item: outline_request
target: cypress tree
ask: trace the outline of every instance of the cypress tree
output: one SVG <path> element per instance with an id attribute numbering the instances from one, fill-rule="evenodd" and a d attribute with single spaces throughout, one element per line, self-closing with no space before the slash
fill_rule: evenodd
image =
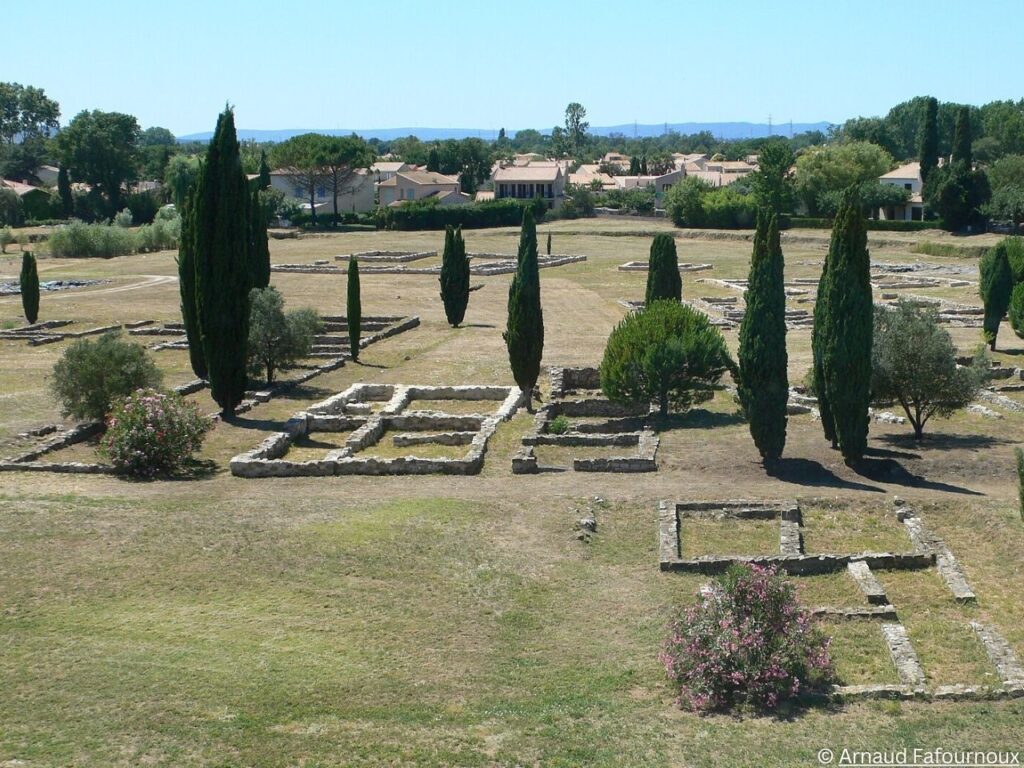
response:
<path id="1" fill-rule="evenodd" d="M 195 231 L 192 210 L 197 186 L 192 186 L 185 194 L 181 209 L 181 234 L 179 241 L 178 263 L 180 302 L 183 323 L 188 344 L 190 363 L 194 374 L 201 379 L 206 379 L 208 373 L 199 326 L 196 296 L 196 268 L 194 256 L 194 247 Z"/>
<path id="2" fill-rule="evenodd" d="M 640 175 L 640 162 L 638 156 L 634 156 L 630 158 L 630 164 L 629 168 L 628 175 L 632 176 L 636 176 Z"/>
<path id="3" fill-rule="evenodd" d="M 813 368 L 812 368 L 815 393 L 817 397 L 820 419 L 825 437 L 835 450 L 838 446 L 831 409 L 825 384 L 824 359 L 824 340 L 828 324 L 828 316 L 825 290 L 832 253 L 831 247 L 825 258 L 816 294 L 816 300 L 813 313 L 812 344 Z"/>
<path id="4" fill-rule="evenodd" d="M 873 326 L 873 308 L 866 226 L 862 214 L 860 197 L 855 186 L 845 190 L 833 227 L 826 272 L 819 286 L 820 308 L 816 306 L 815 353 L 816 379 L 821 378 L 819 397 L 824 396 L 833 430 L 833 437 L 847 463 L 857 462 L 866 451 L 871 387 L 871 361 Z M 827 410 L 821 409 L 824 424 Z M 822 329 L 817 327 L 820 318 Z"/>
<path id="5" fill-rule="evenodd" d="M 552 244 L 552 236 L 550 232 L 547 234 L 546 245 L 546 254 L 550 256 L 552 251 L 551 252 Z"/>
<path id="6" fill-rule="evenodd" d="M 346 316 L 350 345 L 350 350 L 353 360 L 358 361 L 359 357 L 359 347 L 361 336 L 361 297 L 358 261 L 355 257 L 350 257 L 347 278 L 347 299 Z"/>
<path id="7" fill-rule="evenodd" d="M 926 100 L 920 145 L 920 169 L 922 181 L 926 183 L 931 172 L 938 167 L 939 150 L 938 145 L 938 102 L 933 96 Z"/>
<path id="8" fill-rule="evenodd" d="M 261 149 L 261 154 L 259 170 L 259 175 L 257 181 L 257 185 L 258 189 L 263 190 L 269 189 L 271 185 L 270 169 L 266 157 L 266 152 Z"/>
<path id="9" fill-rule="evenodd" d="M 517 261 L 517 269 L 509 286 L 507 327 L 503 335 L 508 350 L 510 365 L 516 383 L 527 396 L 527 408 L 532 411 L 533 390 L 539 377 L 541 360 L 543 353 L 544 331 L 540 292 L 537 238 L 533 214 L 530 207 L 524 207 L 524 212 Z"/>
<path id="10" fill-rule="evenodd" d="M 748 421 L 752 437 L 765 465 L 770 467 L 783 453 L 786 436 L 788 390 L 785 307 L 784 264 L 776 213 L 763 208 L 758 214 L 746 294 L 746 308 L 739 334 L 739 397 Z"/>
<path id="11" fill-rule="evenodd" d="M 968 171 L 973 167 L 972 147 L 972 132 L 970 120 L 970 109 L 966 105 L 958 110 L 955 123 L 952 158 L 954 163 L 964 163 Z"/>
<path id="12" fill-rule="evenodd" d="M 640 175 L 644 175 L 644 176 L 648 175 L 648 170 L 647 159 L 645 155 L 641 157 L 639 169 L 640 169 Z"/>
<path id="13" fill-rule="evenodd" d="M 223 417 L 231 417 L 243 399 L 247 384 L 247 344 L 249 328 L 249 293 L 251 286 L 251 257 L 250 201 L 248 183 L 242 168 L 232 109 L 228 108 L 220 115 L 199 178 L 192 205 L 193 255 L 196 276 L 195 289 L 198 324 L 212 397 L 221 406 Z"/>
<path id="14" fill-rule="evenodd" d="M 675 240 L 670 234 L 660 233 L 654 237 L 650 250 L 648 275 L 645 298 L 645 302 L 648 306 L 656 300 L 669 299 L 677 301 L 681 300 L 682 285 L 678 262 Z"/>
<path id="15" fill-rule="evenodd" d="M 458 327 L 463 321 L 468 303 L 470 283 L 470 265 L 466 253 L 461 227 L 455 229 L 449 224 L 446 228 L 445 241 L 440 277 L 441 297 L 443 301 L 447 321 L 453 327 Z"/>
<path id="16" fill-rule="evenodd" d="M 20 292 L 24 313 L 27 321 L 30 325 L 37 322 L 40 298 L 39 281 L 35 256 L 29 252 L 23 252 L 22 263 L 20 278 Z"/>
<path id="17" fill-rule="evenodd" d="M 440 172 L 440 162 L 438 150 L 436 146 L 432 146 L 429 151 L 426 170 L 429 172 Z"/>
<path id="18" fill-rule="evenodd" d="M 984 304 L 983 332 L 985 340 L 993 351 L 996 349 L 996 340 L 1000 324 L 1009 307 L 1014 289 L 1013 274 L 1009 261 L 1006 243 L 1002 241 L 985 253 L 979 264 L 980 275 L 979 292 Z"/>
<path id="19" fill-rule="evenodd" d="M 58 194 L 60 199 L 62 212 L 64 217 L 69 217 L 73 214 L 74 202 L 68 171 L 64 165 L 60 165 L 58 170 L 57 183 Z"/>
<path id="20" fill-rule="evenodd" d="M 251 228 L 251 252 L 252 288 L 266 288 L 270 282 L 270 264 L 269 241 L 267 233 L 267 211 L 263 201 L 260 189 L 254 189 L 251 198 L 250 224 Z"/>

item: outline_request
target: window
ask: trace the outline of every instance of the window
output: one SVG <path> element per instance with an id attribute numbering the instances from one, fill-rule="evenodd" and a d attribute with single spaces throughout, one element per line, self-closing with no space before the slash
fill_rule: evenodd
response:
<path id="1" fill-rule="evenodd" d="M 306 190 L 300 186 L 295 186 L 295 197 L 300 198 L 306 198 Z"/>
<path id="2" fill-rule="evenodd" d="M 912 190 L 913 186 L 912 183 L 904 183 L 904 188 L 909 191 Z"/>
<path id="3" fill-rule="evenodd" d="M 319 186 L 316 193 L 318 198 L 322 199 L 327 197 L 327 190 L 325 186 Z"/>

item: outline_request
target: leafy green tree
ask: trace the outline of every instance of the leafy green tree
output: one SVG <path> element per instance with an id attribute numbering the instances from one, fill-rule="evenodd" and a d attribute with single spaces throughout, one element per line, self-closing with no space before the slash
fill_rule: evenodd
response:
<path id="1" fill-rule="evenodd" d="M 68 168 L 73 181 L 90 184 L 102 195 L 107 204 L 107 216 L 111 217 L 123 208 L 124 186 L 138 179 L 140 129 L 136 118 L 126 114 L 94 110 L 81 112 L 56 136 L 56 148 L 61 164 Z"/>
<path id="2" fill-rule="evenodd" d="M 955 348 L 949 333 L 939 326 L 937 309 L 902 300 L 894 308 L 876 307 L 874 322 L 874 341 L 872 351 L 872 393 L 876 402 L 886 404 L 894 401 L 900 404 L 912 426 L 917 440 L 922 440 L 925 423 L 933 416 L 947 417 L 972 402 L 988 377 L 989 360 L 982 352 L 971 367 L 958 367 Z"/>
<path id="3" fill-rule="evenodd" d="M 835 219 L 826 263 L 819 285 L 818 304 L 815 308 L 815 324 L 812 342 L 815 371 L 815 383 L 825 435 L 839 447 L 847 464 L 860 460 L 866 450 L 871 389 L 871 361 L 873 310 L 869 255 L 867 247 L 867 232 L 856 187 L 850 187 Z"/>
<path id="4" fill-rule="evenodd" d="M 335 227 L 340 223 L 338 199 L 353 188 L 361 179 L 359 170 L 369 168 L 373 161 L 373 154 L 368 144 L 361 138 L 353 134 L 346 137 L 320 136 L 315 142 L 314 160 L 321 170 L 324 185 L 328 193 L 332 197 L 333 219 Z"/>
<path id="5" fill-rule="evenodd" d="M 24 313 L 27 321 L 30 325 L 37 322 L 40 298 L 39 280 L 35 256 L 30 252 L 23 252 L 20 279 L 20 292 Z"/>
<path id="6" fill-rule="evenodd" d="M 72 190 L 68 173 L 66 168 L 62 165 L 58 171 L 57 185 L 58 193 L 61 203 L 61 207 L 62 215 L 66 218 L 72 216 L 74 209 L 74 202 Z"/>
<path id="7" fill-rule="evenodd" d="M 447 321 L 453 327 L 458 327 L 463 321 L 468 304 L 470 289 L 470 266 L 466 251 L 461 227 L 456 229 L 449 225 L 446 229 L 445 240 L 440 277 L 440 293 L 444 306 Z"/>
<path id="8" fill-rule="evenodd" d="M 200 379 L 206 379 L 208 374 L 206 359 L 200 329 L 196 294 L 195 227 L 192 210 L 194 202 L 195 188 L 191 188 L 180 206 L 175 206 L 181 217 L 181 232 L 177 262 L 178 268 L 181 313 L 188 343 L 190 365 L 195 375 Z"/>
<path id="9" fill-rule="evenodd" d="M 526 396 L 528 410 L 532 410 L 533 391 L 539 376 L 544 344 L 544 330 L 540 291 L 537 237 L 533 213 L 530 207 L 525 207 L 517 258 L 517 269 L 509 286 L 507 327 L 503 335 L 508 350 L 510 365 L 516 383 Z"/>
<path id="10" fill-rule="evenodd" d="M 351 356 L 354 361 L 358 361 L 361 337 L 361 293 L 358 261 L 354 256 L 349 259 L 347 278 L 347 299 L 346 314 Z"/>
<path id="11" fill-rule="evenodd" d="M 284 300 L 274 287 L 253 288 L 250 294 L 251 311 L 248 342 L 248 365 L 250 373 L 254 378 L 264 376 L 267 384 L 273 383 L 275 372 L 310 354 L 316 334 L 322 330 L 322 321 L 313 309 L 305 309 L 284 313 Z"/>
<path id="12" fill-rule="evenodd" d="M 793 184 L 789 174 L 794 162 L 794 154 L 788 142 L 781 138 L 773 138 L 766 142 L 758 152 L 758 170 L 749 175 L 748 182 L 758 204 L 769 208 L 778 214 L 791 210 L 793 203 Z"/>
<path id="13" fill-rule="evenodd" d="M 939 151 L 938 122 L 938 101 L 933 97 L 928 97 L 924 106 L 924 115 L 920 143 L 920 169 L 922 181 L 926 184 L 932 171 L 938 167 Z"/>
<path id="14" fill-rule="evenodd" d="M 316 205 L 316 188 L 326 185 L 325 172 L 319 156 L 323 138 L 322 134 L 308 133 L 292 137 L 272 148 L 272 161 L 292 186 L 297 190 L 303 190 L 308 197 L 312 224 L 317 224 Z"/>
<path id="15" fill-rule="evenodd" d="M 109 414 L 115 401 L 141 388 L 159 388 L 163 376 L 143 346 L 125 339 L 118 332 L 111 332 L 94 339 L 79 339 L 71 343 L 54 366 L 50 388 L 60 404 L 64 415 L 82 419 L 102 420 Z"/>
<path id="16" fill-rule="evenodd" d="M 265 150 L 261 150 L 260 156 L 259 173 L 257 181 L 257 187 L 261 190 L 266 190 L 270 188 L 272 183 L 271 176 L 271 170 L 268 163 Z"/>
<path id="17" fill-rule="evenodd" d="M 647 305 L 664 298 L 680 302 L 682 291 L 682 284 L 677 255 L 675 240 L 669 233 L 659 233 L 653 239 L 650 250 L 648 275 L 645 298 Z"/>
<path id="18" fill-rule="evenodd" d="M 1012 273 L 1006 241 L 1002 241 L 987 252 L 981 259 L 979 265 L 980 276 L 979 293 L 984 305 L 983 331 L 985 340 L 993 351 L 996 349 L 996 342 L 1000 324 L 1008 309 L 1014 287 Z"/>
<path id="19" fill-rule="evenodd" d="M 699 228 L 705 226 L 706 216 L 703 203 L 703 197 L 714 189 L 707 181 L 695 176 L 688 176 L 670 188 L 665 196 L 664 203 L 666 212 L 675 226 L 680 227 Z"/>
<path id="20" fill-rule="evenodd" d="M 247 346 L 249 323 L 249 292 L 252 286 L 250 208 L 247 179 L 242 169 L 232 109 L 228 108 L 220 116 L 202 168 L 191 209 L 192 245 L 196 276 L 195 289 L 198 321 L 212 397 L 220 405 L 224 418 L 232 417 L 243 398 L 247 384 Z"/>
<path id="21" fill-rule="evenodd" d="M 271 266 L 267 228 L 269 214 L 263 191 L 257 188 L 252 190 L 249 217 L 251 232 L 251 283 L 253 288 L 262 289 L 268 287 L 270 280 L 270 266 Z"/>
<path id="22" fill-rule="evenodd" d="M 824 194 L 845 189 L 849 186 L 867 181 L 876 181 L 882 175 L 890 170 L 893 164 L 892 157 L 884 149 L 868 142 L 852 141 L 809 148 L 796 159 L 794 181 L 796 191 L 811 215 L 817 215 L 821 207 L 820 200 Z"/>
<path id="23" fill-rule="evenodd" d="M 991 195 L 986 174 L 982 169 L 972 170 L 966 162 L 956 161 L 932 171 L 929 183 L 924 186 L 923 197 L 928 209 L 937 213 L 941 218 L 946 229 L 952 231 L 961 231 L 968 228 L 982 227 L 984 223 L 984 211 L 989 209 L 988 203 Z"/>
<path id="24" fill-rule="evenodd" d="M 739 334 L 739 364 L 738 395 L 749 424 L 752 437 L 766 466 L 770 466 L 782 455 L 786 438 L 788 387 L 785 308 L 784 262 L 779 233 L 777 215 L 769 209 L 762 209 L 758 216 L 745 298 L 746 308 Z"/>
<path id="25" fill-rule="evenodd" d="M 586 121 L 586 110 L 581 103 L 573 102 L 566 107 L 565 114 L 565 133 L 569 147 L 574 157 L 579 158 L 582 154 L 586 147 L 588 138 L 589 122 Z"/>
<path id="26" fill-rule="evenodd" d="M 694 404 L 708 400 L 713 396 L 715 387 L 726 370 L 733 368 L 723 336 L 710 322 L 706 316 L 690 307 L 673 301 L 659 300 L 638 312 L 629 314 L 618 324 L 609 337 L 600 368 L 601 389 L 612 402 L 648 405 L 656 403 L 663 417 L 672 409 L 683 413 Z"/>
<path id="27" fill-rule="evenodd" d="M 190 189 L 195 183 L 199 174 L 200 164 L 198 156 L 188 156 L 179 154 L 170 158 L 164 172 L 164 182 L 171 193 L 171 200 L 177 209 L 181 210 L 184 206 Z"/>
<path id="28" fill-rule="evenodd" d="M 17 83 L 0 82 L 0 144 L 13 145 L 17 139 L 24 139 L 31 136 L 49 137 L 59 126 L 60 109 L 58 103 L 46 96 L 44 90 L 30 86 L 23 86 Z"/>

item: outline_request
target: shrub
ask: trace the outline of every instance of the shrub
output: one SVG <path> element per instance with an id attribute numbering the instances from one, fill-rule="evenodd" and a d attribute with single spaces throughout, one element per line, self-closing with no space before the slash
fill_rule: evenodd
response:
<path id="1" fill-rule="evenodd" d="M 306 309 L 285 313 L 283 299 L 274 287 L 256 288 L 250 292 L 250 316 L 248 350 L 248 368 L 251 376 L 258 377 L 265 373 L 267 383 L 272 383 L 276 370 L 310 354 L 315 336 L 322 328 L 322 322 L 314 310 Z"/>
<path id="2" fill-rule="evenodd" d="M 410 201 L 396 207 L 383 207 L 378 210 L 378 225 L 382 228 L 404 231 L 444 229 L 447 225 L 461 226 L 465 229 L 521 225 L 524 208 L 531 208 L 537 221 L 542 219 L 547 210 L 546 202 L 542 199 L 527 201 L 511 199 L 502 199 L 465 205 L 441 206 L 434 200 Z"/>
<path id="3" fill-rule="evenodd" d="M 806 693 L 824 690 L 835 680 L 829 651 L 830 639 L 812 624 L 809 613 L 799 604 L 793 585 L 773 569 L 750 565 L 738 565 L 700 592 L 696 604 L 684 610 L 671 625 L 669 638 L 660 657 L 669 676 L 679 689 L 679 703 L 700 712 L 740 707 L 771 710 Z"/>
<path id="4" fill-rule="evenodd" d="M 52 391 L 61 404 L 63 415 L 86 419 L 101 420 L 110 412 L 114 402 L 140 388 L 159 387 L 162 376 L 143 346 L 126 340 L 118 333 L 107 333 L 95 340 L 79 339 L 69 346 L 54 366 L 51 384 Z"/>
<path id="5" fill-rule="evenodd" d="M 568 418 L 562 414 L 558 414 L 548 425 L 547 433 L 560 435 L 565 433 L 569 430 L 570 424 Z"/>
<path id="6" fill-rule="evenodd" d="M 680 227 L 703 227 L 705 219 L 702 199 L 704 195 L 714 189 L 709 183 L 695 176 L 685 178 L 679 183 L 671 187 L 666 194 L 664 201 L 665 210 L 675 226 Z"/>
<path id="7" fill-rule="evenodd" d="M 18 194 L 12 189 L 0 188 L 0 225 L 9 226 L 17 226 L 23 223 L 23 206 L 22 201 Z"/>
<path id="8" fill-rule="evenodd" d="M 116 214 L 113 219 L 113 225 L 126 229 L 132 228 L 133 222 L 133 215 L 131 209 L 125 208 Z"/>
<path id="9" fill-rule="evenodd" d="M 722 187 L 705 194 L 702 199 L 704 214 L 705 226 L 709 228 L 731 229 L 740 228 L 751 228 L 755 225 L 757 206 L 754 196 L 740 193 L 730 187 Z"/>
<path id="10" fill-rule="evenodd" d="M 161 209 L 161 203 L 156 193 L 147 191 L 128 194 L 125 207 L 131 211 L 133 224 L 140 225 L 152 223 Z"/>
<path id="11" fill-rule="evenodd" d="M 128 210 L 120 212 L 121 223 L 110 225 L 97 223 L 87 224 L 76 220 L 54 229 L 49 238 L 49 249 L 54 256 L 65 258 L 110 258 L 140 252 L 149 252 L 176 248 L 180 235 L 180 216 L 172 209 L 165 209 L 160 212 L 153 224 L 144 225 L 135 230 L 127 229 L 131 214 Z"/>
<path id="12" fill-rule="evenodd" d="M 6 247 L 15 242 L 15 237 L 10 227 L 6 226 L 0 228 L 0 253 L 6 253 Z"/>
<path id="13" fill-rule="evenodd" d="M 132 476 L 149 478 L 178 472 L 201 446 L 204 435 L 212 428 L 213 420 L 201 414 L 196 403 L 184 401 L 180 395 L 162 393 L 150 388 L 140 389 L 117 401 L 107 423 L 107 430 L 101 441 L 100 449 L 117 469 Z"/>
<path id="14" fill-rule="evenodd" d="M 686 305 L 662 300 L 624 318 L 612 332 L 607 343 L 600 369 L 601 388 L 607 397 L 615 402 L 641 404 L 656 402 L 662 415 L 667 414 L 670 407 L 683 412 L 696 403 L 710 399 L 719 380 L 724 372 L 735 368 L 722 335 L 703 314 Z"/>

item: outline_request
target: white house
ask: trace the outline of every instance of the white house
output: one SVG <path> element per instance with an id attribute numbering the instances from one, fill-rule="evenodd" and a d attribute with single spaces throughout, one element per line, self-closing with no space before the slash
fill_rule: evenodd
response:
<path id="1" fill-rule="evenodd" d="M 527 199 L 540 198 L 545 200 L 549 208 L 559 208 L 564 199 L 567 176 L 559 164 L 531 166 L 502 168 L 495 171 L 493 180 L 496 199 L 512 198 L 517 199 Z"/>
<path id="2" fill-rule="evenodd" d="M 359 169 L 337 197 L 338 213 L 367 212 L 374 209 L 374 185 L 370 173 L 364 169 Z M 308 186 L 298 183 L 294 177 L 283 169 L 270 171 L 271 188 L 278 190 L 288 197 L 297 199 L 304 210 L 308 212 L 310 207 L 310 191 Z M 320 181 L 314 191 L 316 213 L 324 211 L 333 212 L 334 204 L 329 184 L 325 181 Z"/>
<path id="3" fill-rule="evenodd" d="M 886 220 L 919 221 L 923 219 L 922 181 L 919 162 L 912 162 L 899 167 L 892 171 L 879 177 L 879 183 L 901 187 L 911 193 L 908 201 L 905 205 L 891 206 L 877 209 L 876 214 L 879 219 Z"/>
<path id="4" fill-rule="evenodd" d="M 442 205 L 463 204 L 471 201 L 470 195 L 461 194 L 459 178 L 434 172 L 418 171 L 400 171 L 378 184 L 379 203 L 382 207 L 414 200 L 419 200 L 432 197 L 438 199 Z"/>
<path id="5" fill-rule="evenodd" d="M 393 161 L 379 160 L 372 165 L 370 169 L 374 176 L 374 180 L 377 184 L 391 178 L 397 173 L 415 170 L 413 166 L 401 161 Z"/>

